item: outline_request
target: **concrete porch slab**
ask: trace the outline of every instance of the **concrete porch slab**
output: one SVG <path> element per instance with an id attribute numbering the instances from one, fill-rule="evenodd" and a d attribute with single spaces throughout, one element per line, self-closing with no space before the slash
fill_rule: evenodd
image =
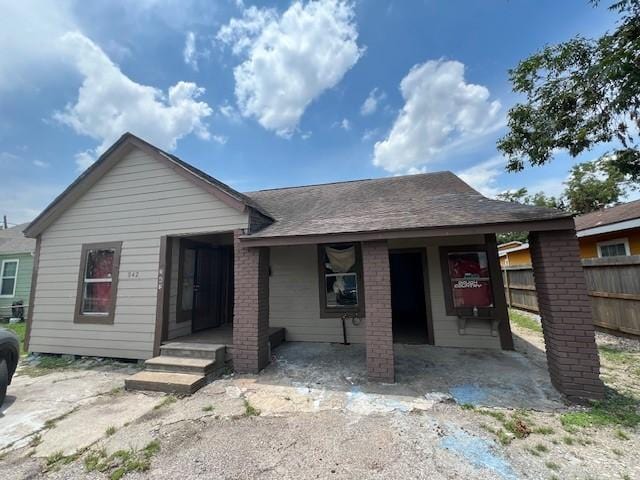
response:
<path id="1" fill-rule="evenodd" d="M 523 408 L 545 411 L 563 408 L 562 396 L 552 387 L 546 369 L 517 352 L 449 348 L 424 345 L 394 345 L 396 376 L 396 384 L 368 383 L 365 356 L 365 346 L 356 344 L 347 346 L 339 344 L 287 342 L 273 352 L 275 361 L 256 377 L 255 383 L 279 387 L 294 387 L 321 395 L 345 392 L 350 400 L 366 404 L 369 396 L 375 396 L 377 404 L 385 405 L 385 397 L 428 400 L 448 398 L 460 404 L 518 409 Z"/>

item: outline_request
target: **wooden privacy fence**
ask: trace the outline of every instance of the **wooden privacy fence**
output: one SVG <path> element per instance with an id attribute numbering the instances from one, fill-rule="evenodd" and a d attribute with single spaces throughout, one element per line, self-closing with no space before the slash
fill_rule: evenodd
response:
<path id="1" fill-rule="evenodd" d="M 615 257 L 583 259 L 582 263 L 584 268 L 586 281 L 593 308 L 594 324 L 606 328 L 636 335 L 640 335 L 640 255 Z M 538 313 L 538 306 L 532 267 L 527 266 L 503 267 L 503 275 L 506 299 L 509 306 Z"/>

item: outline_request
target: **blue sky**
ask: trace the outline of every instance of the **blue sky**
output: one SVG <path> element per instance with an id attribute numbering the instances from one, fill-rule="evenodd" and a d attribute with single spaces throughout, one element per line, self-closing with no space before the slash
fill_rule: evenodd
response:
<path id="1" fill-rule="evenodd" d="M 48 2 L 0 0 L 0 178 L 0 214 L 6 214 L 12 224 L 30 220 L 126 129 L 174 153 L 240 191 L 450 169 L 487 195 L 522 186 L 558 195 L 573 160 L 560 152 L 550 165 L 508 175 L 494 142 L 503 135 L 506 111 L 519 99 L 511 92 L 507 70 L 547 43 L 558 42 L 577 34 L 592 37 L 612 28 L 615 18 L 602 6 L 594 9 L 586 0 L 540 1 L 509 0 L 461 1 L 355 1 L 279 2 L 159 0 L 85 2 L 66 0 Z M 605 148 L 587 153 L 576 161 L 592 160 Z"/>

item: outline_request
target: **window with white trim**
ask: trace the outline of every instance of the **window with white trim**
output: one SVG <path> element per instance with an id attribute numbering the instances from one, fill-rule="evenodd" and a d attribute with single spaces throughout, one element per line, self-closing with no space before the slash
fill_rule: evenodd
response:
<path id="1" fill-rule="evenodd" d="M 621 238 L 602 242 L 598 242 L 597 247 L 598 253 L 598 257 L 605 258 L 603 257 L 626 256 L 630 255 L 630 250 L 628 240 L 627 238 Z"/>
<path id="2" fill-rule="evenodd" d="M 18 271 L 19 263 L 19 259 L 7 259 L 2 261 L 0 272 L 0 297 L 14 297 L 16 288 Z"/>

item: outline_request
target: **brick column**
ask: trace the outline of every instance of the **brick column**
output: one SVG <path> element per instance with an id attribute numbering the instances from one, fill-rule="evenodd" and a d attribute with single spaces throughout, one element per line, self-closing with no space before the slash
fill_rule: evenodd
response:
<path id="1" fill-rule="evenodd" d="M 578 242 L 574 229 L 561 231 L 531 232 L 529 241 L 539 306 L 545 340 L 547 360 L 551 381 L 558 390 L 572 400 L 579 401 L 602 398 L 604 394 L 604 387 L 599 377 L 600 366 L 592 317 L 592 309 L 580 259 Z"/>
<path id="2" fill-rule="evenodd" d="M 394 366 L 391 301 L 389 254 L 386 241 L 362 242 L 363 278 L 364 282 L 366 318 L 366 350 L 368 378 L 373 381 L 394 382 L 395 375 Z"/>
<path id="3" fill-rule="evenodd" d="M 257 373 L 269 363 L 268 343 L 269 339 L 269 249 L 265 247 L 253 248 L 244 247 L 237 238 L 243 232 L 237 231 L 234 234 L 234 303 L 233 326 L 233 346 L 232 353 L 234 369 L 237 373 Z"/>

